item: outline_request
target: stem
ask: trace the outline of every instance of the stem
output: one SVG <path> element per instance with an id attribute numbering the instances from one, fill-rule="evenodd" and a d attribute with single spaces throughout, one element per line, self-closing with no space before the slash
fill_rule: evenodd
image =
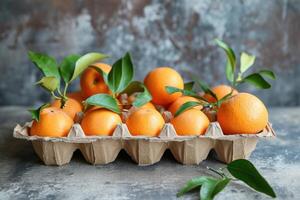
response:
<path id="1" fill-rule="evenodd" d="M 63 96 L 65 96 L 66 98 L 67 89 L 69 85 L 67 82 L 65 85 Z"/>
<path id="2" fill-rule="evenodd" d="M 60 95 L 62 96 L 61 101 L 61 109 L 63 109 L 68 99 L 67 95 L 66 97 L 67 91 L 67 89 L 69 85 L 70 84 L 66 83 L 65 84 L 64 90 L 62 95 L 60 91 Z"/>
<path id="3" fill-rule="evenodd" d="M 52 91 L 51 94 L 54 98 L 60 100 L 61 98 L 55 95 L 54 91 Z"/>
<path id="4" fill-rule="evenodd" d="M 63 97 L 63 95 L 59 87 L 58 90 L 57 90 L 59 95 L 62 97 Z"/>
<path id="5" fill-rule="evenodd" d="M 217 174 L 223 178 L 224 176 L 225 178 L 225 174 L 224 173 L 214 169 L 207 166 L 207 169 Z"/>

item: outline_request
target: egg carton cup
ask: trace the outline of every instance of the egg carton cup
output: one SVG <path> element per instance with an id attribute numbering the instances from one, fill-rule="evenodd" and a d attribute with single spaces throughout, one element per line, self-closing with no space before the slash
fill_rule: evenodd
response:
<path id="1" fill-rule="evenodd" d="M 187 165 L 194 164 L 198 164 L 207 158 L 209 152 L 213 149 L 215 152 L 218 160 L 222 162 L 227 163 L 237 159 L 248 158 L 255 148 L 259 138 L 270 138 L 275 137 L 275 133 L 270 123 L 266 126 L 264 130 L 257 134 L 224 135 L 218 122 L 211 122 L 205 134 L 200 136 L 181 136 L 177 135 L 175 130 L 171 123 L 166 123 L 158 137 L 131 136 L 126 124 L 119 124 L 114 131 L 113 136 L 86 136 L 81 128 L 80 124 L 74 124 L 71 129 L 67 137 L 62 137 L 56 138 L 48 137 L 30 136 L 28 132 L 33 122 L 27 122 L 24 126 L 18 125 L 14 128 L 13 136 L 16 138 L 31 141 L 34 149 L 39 158 L 43 161 L 45 165 L 63 165 L 69 163 L 72 158 L 74 152 L 79 149 L 86 161 L 92 164 L 107 164 L 113 162 L 123 148 L 131 158 L 135 162 L 139 165 L 151 165 L 160 161 L 165 151 L 169 149 L 176 160 L 181 163 Z"/>

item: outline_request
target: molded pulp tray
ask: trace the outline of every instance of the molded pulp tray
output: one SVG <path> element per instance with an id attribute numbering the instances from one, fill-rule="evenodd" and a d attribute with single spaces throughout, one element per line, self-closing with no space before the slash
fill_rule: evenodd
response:
<path id="1" fill-rule="evenodd" d="M 56 138 L 29 136 L 28 132 L 32 122 L 28 122 L 23 126 L 17 125 L 14 130 L 13 134 L 15 138 L 30 140 L 36 153 L 45 165 L 63 165 L 69 163 L 75 150 L 79 149 L 83 155 L 86 161 L 92 164 L 106 164 L 114 161 L 121 149 L 124 149 L 134 161 L 140 165 L 150 165 L 159 162 L 166 149 L 169 149 L 177 161 L 183 164 L 197 164 L 206 159 L 211 149 L 215 150 L 218 160 L 228 163 L 236 159 L 248 158 L 256 146 L 257 142 L 260 137 L 274 137 L 275 133 L 270 124 L 261 132 L 257 134 L 224 135 L 218 123 L 219 122 L 211 122 L 204 136 L 177 136 L 172 124 L 166 123 L 163 129 L 158 137 L 131 136 L 126 125 L 122 124 L 118 125 L 112 136 L 85 136 L 84 132 L 79 124 L 75 124 L 70 131 L 68 136 L 63 138 Z"/>

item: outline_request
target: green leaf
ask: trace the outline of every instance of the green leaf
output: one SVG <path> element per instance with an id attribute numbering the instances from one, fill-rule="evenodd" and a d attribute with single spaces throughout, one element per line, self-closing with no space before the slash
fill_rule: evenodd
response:
<path id="1" fill-rule="evenodd" d="M 60 65 L 59 71 L 60 71 L 61 76 L 63 79 L 65 83 L 69 83 L 74 73 L 75 67 L 77 60 L 81 57 L 78 55 L 70 55 L 66 57 L 65 57 Z"/>
<path id="2" fill-rule="evenodd" d="M 275 80 L 276 78 L 275 74 L 271 71 L 269 70 L 262 70 L 258 72 L 258 73 L 264 77 L 266 77 L 270 79 Z"/>
<path id="3" fill-rule="evenodd" d="M 228 60 L 226 63 L 226 77 L 228 81 L 232 84 L 233 84 L 234 80 L 234 72 Z"/>
<path id="4" fill-rule="evenodd" d="M 134 81 L 130 83 L 126 89 L 122 91 L 122 93 L 126 93 L 129 96 L 135 93 L 138 93 L 133 103 L 133 106 L 138 107 L 140 107 L 152 100 L 152 97 L 150 93 L 144 84 L 138 81 Z"/>
<path id="5" fill-rule="evenodd" d="M 111 96 L 107 94 L 98 94 L 91 96 L 84 101 L 84 104 L 89 105 L 100 106 L 112 111 L 116 113 L 120 114 L 121 112 L 119 108 L 117 100 Z"/>
<path id="6" fill-rule="evenodd" d="M 214 197 L 213 193 L 214 195 L 215 188 L 218 182 L 218 180 L 213 178 L 210 178 L 204 182 L 201 187 L 200 192 L 200 199 L 203 200 L 212 200 Z"/>
<path id="7" fill-rule="evenodd" d="M 29 51 L 28 56 L 31 61 L 37 66 L 44 75 L 45 76 L 53 76 L 60 80 L 60 76 L 57 63 L 55 59 L 47 55 L 39 53 L 34 53 L 36 52 Z"/>
<path id="8" fill-rule="evenodd" d="M 104 59 L 110 56 L 104 54 L 92 52 L 93 53 L 88 53 L 84 55 L 78 59 L 75 65 L 75 68 L 71 78 L 69 81 L 70 82 L 77 78 L 84 70 L 92 64 L 96 62 Z"/>
<path id="9" fill-rule="evenodd" d="M 214 197 L 226 187 L 231 180 L 230 178 L 225 177 L 223 178 L 218 180 L 213 191 L 212 196 L 213 197 Z"/>
<path id="10" fill-rule="evenodd" d="M 152 97 L 150 93 L 144 84 L 140 83 L 140 85 L 143 89 L 143 92 L 138 94 L 135 99 L 132 105 L 136 107 L 140 107 L 152 100 Z"/>
<path id="11" fill-rule="evenodd" d="M 260 174 L 255 167 L 250 161 L 244 159 L 240 159 L 232 162 L 227 165 L 227 168 L 229 172 L 230 172 L 232 176 L 242 181 L 255 190 L 261 192 L 270 196 L 274 198 L 276 197 L 276 195 L 274 191 L 267 181 Z"/>
<path id="12" fill-rule="evenodd" d="M 210 94 L 215 100 L 219 100 L 218 99 L 216 95 L 210 88 L 206 83 L 200 80 L 197 80 L 196 82 L 205 93 Z"/>
<path id="13" fill-rule="evenodd" d="M 216 44 L 224 50 L 227 56 L 227 60 L 226 71 L 227 79 L 231 82 L 232 82 L 234 75 L 235 71 L 236 59 L 234 51 L 225 43 L 222 41 L 218 39 L 215 39 Z"/>
<path id="14" fill-rule="evenodd" d="M 176 117 L 185 111 L 197 106 L 202 105 L 202 103 L 194 101 L 189 101 L 187 102 L 180 106 L 180 107 L 176 112 L 174 115 Z"/>
<path id="15" fill-rule="evenodd" d="M 196 82 L 192 81 L 190 82 L 184 83 L 184 90 L 192 91 L 193 89 L 194 83 Z"/>
<path id="16" fill-rule="evenodd" d="M 32 119 L 37 121 L 38 122 L 40 118 L 40 114 L 43 109 L 51 105 L 47 103 L 45 104 L 44 104 L 38 108 L 36 109 L 29 109 L 28 111 L 31 113 Z"/>
<path id="17" fill-rule="evenodd" d="M 129 53 L 126 53 L 124 57 L 121 58 L 113 64 L 112 68 L 108 75 L 108 85 L 110 89 L 113 93 L 119 93 L 123 91 L 129 85 L 133 78 L 134 74 L 133 64 Z"/>
<path id="18" fill-rule="evenodd" d="M 240 57 L 240 72 L 243 73 L 247 70 L 254 64 L 255 60 L 255 56 L 247 54 L 248 53 L 242 52 L 242 53 Z"/>
<path id="19" fill-rule="evenodd" d="M 215 196 L 225 188 L 230 181 L 230 179 L 226 177 L 225 177 L 221 179 L 210 178 L 203 183 L 200 190 L 200 199 L 203 200 L 210 200 L 214 199 Z"/>
<path id="20" fill-rule="evenodd" d="M 267 89 L 271 87 L 271 86 L 261 75 L 257 73 L 254 73 L 242 79 L 242 83 L 243 82 L 249 83 L 260 89 Z"/>
<path id="21" fill-rule="evenodd" d="M 39 85 L 40 85 L 45 89 L 51 92 L 55 91 L 58 87 L 59 85 L 59 81 L 56 77 L 52 76 L 50 77 L 44 77 L 39 81 L 35 83 Z"/>
<path id="22" fill-rule="evenodd" d="M 122 91 L 122 93 L 126 93 L 129 96 L 135 93 L 139 92 L 143 92 L 144 90 L 143 86 L 142 88 L 141 85 L 142 83 L 139 81 L 132 81 L 127 87 L 126 89 Z"/>
<path id="23" fill-rule="evenodd" d="M 202 176 L 200 177 L 194 178 L 188 181 L 181 190 L 177 193 L 177 197 L 179 197 L 192 190 L 198 187 L 199 187 L 205 182 L 211 179 L 211 178 L 206 176 Z"/>

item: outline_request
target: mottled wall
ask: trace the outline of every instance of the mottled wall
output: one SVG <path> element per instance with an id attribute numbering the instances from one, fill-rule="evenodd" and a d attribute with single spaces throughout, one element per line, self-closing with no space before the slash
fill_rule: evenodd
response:
<path id="1" fill-rule="evenodd" d="M 241 51 L 245 50 L 257 56 L 256 66 L 274 70 L 278 76 L 278 80 L 273 83 L 273 88 L 268 91 L 257 91 L 252 88 L 241 88 L 258 94 L 269 106 L 300 105 L 300 77 L 300 13 L 300 0 L 233 0 L 229 1 L 193 0 L 180 1 L 138 0 L 129 1 L 123 0 L 76 0 L 0 0 L 0 95 L 0 104 L 12 104 L 31 105 L 38 102 L 47 100 L 47 94 L 32 84 L 39 78 L 40 74 L 27 59 L 27 50 L 33 50 L 47 53 L 59 58 L 71 53 L 84 53 L 90 51 L 98 51 L 113 55 L 107 62 L 111 63 L 127 51 L 132 53 L 136 69 L 136 75 L 139 80 L 153 67 L 165 65 L 172 66 L 186 75 L 185 70 L 192 70 L 201 78 L 213 85 L 225 82 L 224 70 L 225 60 L 224 53 L 215 46 L 212 40 L 217 37 L 222 39 L 231 44 L 235 50 Z"/>

